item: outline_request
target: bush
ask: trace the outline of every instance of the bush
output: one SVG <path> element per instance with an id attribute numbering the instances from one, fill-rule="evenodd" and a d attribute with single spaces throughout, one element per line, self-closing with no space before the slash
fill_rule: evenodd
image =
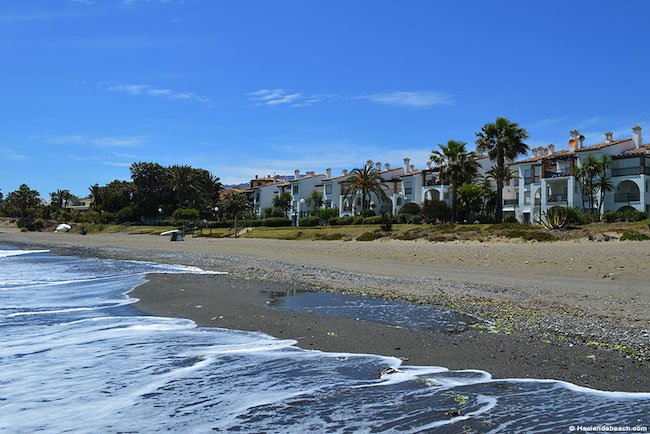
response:
<path id="1" fill-rule="evenodd" d="M 172 215 L 173 218 L 179 220 L 198 220 L 200 216 L 200 212 L 196 209 L 190 208 L 185 209 L 183 208 L 179 208 L 174 211 Z"/>
<path id="2" fill-rule="evenodd" d="M 316 216 L 307 216 L 309 217 L 304 217 L 300 219 L 299 220 L 299 226 L 304 227 L 308 227 L 319 226 L 320 224 L 320 218 Z"/>
<path id="3" fill-rule="evenodd" d="M 584 216 L 582 214 L 577 208 L 573 207 L 565 207 L 567 220 L 567 224 L 584 224 L 585 222 Z"/>
<path id="4" fill-rule="evenodd" d="M 382 224 L 381 229 L 386 232 L 392 231 L 393 218 L 392 217 L 388 212 L 384 212 L 381 217 L 382 221 Z"/>
<path id="5" fill-rule="evenodd" d="M 647 214 L 645 212 L 639 211 L 635 209 L 626 209 L 623 213 L 623 217 L 625 221 L 630 222 L 634 222 L 643 220 L 647 218 Z"/>
<path id="6" fill-rule="evenodd" d="M 620 221 L 623 219 L 623 215 L 621 212 L 613 211 L 607 211 L 603 213 L 603 218 L 605 222 L 610 223 L 618 221 Z"/>
<path id="7" fill-rule="evenodd" d="M 355 225 L 362 225 L 364 222 L 364 217 L 358 216 L 354 218 L 352 224 Z"/>
<path id="8" fill-rule="evenodd" d="M 413 215 L 411 221 L 414 224 L 421 224 L 423 221 L 423 217 L 420 215 Z"/>
<path id="9" fill-rule="evenodd" d="M 517 220 L 515 216 L 513 215 L 509 215 L 505 217 L 503 221 L 505 223 L 517 223 Z"/>
<path id="10" fill-rule="evenodd" d="M 382 237 L 382 234 L 379 232 L 366 232 L 356 238 L 356 241 L 372 241 Z"/>
<path id="11" fill-rule="evenodd" d="M 412 202 L 406 202 L 401 208 L 398 213 L 399 214 L 420 215 L 421 211 L 421 210 L 420 206 L 416 203 Z"/>
<path id="12" fill-rule="evenodd" d="M 363 224 L 367 224 L 370 225 L 375 224 L 379 224 L 383 223 L 384 219 L 382 216 L 373 216 L 371 217 L 367 217 L 363 219 Z"/>
<path id="13" fill-rule="evenodd" d="M 341 217 L 337 218 L 336 223 L 338 225 L 349 225 L 353 223 L 354 218 L 350 216 L 344 216 L 346 217 Z"/>
<path id="14" fill-rule="evenodd" d="M 33 222 L 32 229 L 29 230 L 38 231 L 43 231 L 45 228 L 45 223 L 43 219 L 39 218 Z"/>
<path id="15" fill-rule="evenodd" d="M 650 235 L 643 233 L 635 231 L 625 231 L 619 240 L 624 241 L 639 241 L 650 240 Z"/>
<path id="16" fill-rule="evenodd" d="M 135 205 L 130 205 L 125 207 L 118 211 L 115 215 L 115 220 L 117 223 L 134 222 L 139 222 L 141 214 Z"/>
<path id="17" fill-rule="evenodd" d="M 437 221 L 442 222 L 449 222 L 451 219 L 451 210 L 449 206 L 444 201 L 436 200 L 425 200 L 423 206 L 421 210 L 421 214 L 424 219 L 426 223 L 433 223 Z"/>
<path id="18" fill-rule="evenodd" d="M 367 210 L 363 210 L 360 212 L 360 216 L 365 218 L 367 217 L 371 217 L 376 216 L 376 214 L 374 210 L 370 209 L 365 209 Z"/>
<path id="19" fill-rule="evenodd" d="M 327 225 L 332 226 L 338 225 L 337 224 L 338 218 L 336 217 L 332 217 L 327 220 Z"/>
<path id="20" fill-rule="evenodd" d="M 322 222 L 326 222 L 333 218 L 337 218 L 339 215 L 339 209 L 337 208 L 323 208 L 318 211 L 318 216 L 321 220 Z"/>
<path id="21" fill-rule="evenodd" d="M 261 220 L 263 226 L 272 227 L 282 227 L 291 226 L 291 220 L 287 218 L 283 217 L 272 217 L 265 219 Z"/>

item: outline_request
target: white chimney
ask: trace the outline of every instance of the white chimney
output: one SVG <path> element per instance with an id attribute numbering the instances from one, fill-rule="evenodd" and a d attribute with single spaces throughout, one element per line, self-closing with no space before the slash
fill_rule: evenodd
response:
<path id="1" fill-rule="evenodd" d="M 404 169 L 405 173 L 408 173 L 409 171 L 410 159 L 408 158 L 404 158 Z"/>
<path id="2" fill-rule="evenodd" d="M 578 138 L 578 149 L 582 149 L 584 143 L 585 137 L 584 135 L 580 135 Z"/>
<path id="3" fill-rule="evenodd" d="M 386 171 L 390 170 L 390 163 L 385 163 L 384 166 Z"/>
<path id="4" fill-rule="evenodd" d="M 258 179 L 258 176 L 260 175 L 256 174 L 255 177 L 255 179 Z"/>
<path id="5" fill-rule="evenodd" d="M 410 167 L 410 172 L 414 172 L 415 170 L 415 168 L 413 164 L 411 164 Z"/>
<path id="6" fill-rule="evenodd" d="M 574 146 L 575 146 L 576 149 L 580 149 L 579 144 L 579 138 L 580 134 L 578 130 L 574 129 L 575 130 L 570 131 L 570 141 L 569 143 L 573 151 Z M 575 145 L 572 145 L 572 140 L 574 144 L 575 142 Z"/>
<path id="7" fill-rule="evenodd" d="M 632 128 L 633 132 L 633 138 L 634 144 L 637 149 L 641 147 L 643 145 L 642 141 L 642 137 L 641 133 L 642 129 L 639 125 L 636 126 Z"/>
<path id="8" fill-rule="evenodd" d="M 549 151 L 548 152 L 548 147 L 544 147 L 542 151 L 542 155 L 548 155 Z"/>
<path id="9" fill-rule="evenodd" d="M 331 168 L 327 168 L 326 171 L 327 177 L 330 178 L 332 177 L 332 170 Z"/>
<path id="10" fill-rule="evenodd" d="M 606 139 L 606 143 L 611 143 L 613 140 L 613 133 L 611 132 L 606 132 L 605 135 Z"/>
<path id="11" fill-rule="evenodd" d="M 294 179 L 298 179 L 300 175 L 300 170 L 298 169 L 297 168 L 294 172 L 295 176 Z"/>
<path id="12" fill-rule="evenodd" d="M 431 161 L 427 161 L 426 165 L 427 169 L 427 170 L 431 170 L 432 168 L 432 163 Z"/>
<path id="13" fill-rule="evenodd" d="M 534 148 L 530 151 L 532 151 L 532 157 L 537 157 L 538 153 L 538 148 Z"/>
<path id="14" fill-rule="evenodd" d="M 376 169 L 378 172 L 381 171 L 381 164 L 382 163 L 378 162 L 376 164 Z"/>
<path id="15" fill-rule="evenodd" d="M 371 168 L 373 165 L 373 160 L 369 160 L 371 159 L 367 160 L 367 167 Z"/>
<path id="16" fill-rule="evenodd" d="M 550 144 L 549 143 L 548 148 L 550 154 L 554 154 L 555 153 L 554 144 Z"/>
<path id="17" fill-rule="evenodd" d="M 347 174 L 348 176 L 348 171 L 347 169 L 343 169 L 342 171 L 342 175 L 346 176 Z"/>

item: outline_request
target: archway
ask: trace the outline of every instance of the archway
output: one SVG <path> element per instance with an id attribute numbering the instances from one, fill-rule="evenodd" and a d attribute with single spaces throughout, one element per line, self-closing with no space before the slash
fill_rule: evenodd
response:
<path id="1" fill-rule="evenodd" d="M 615 190 L 614 197 L 616 203 L 621 203 L 638 202 L 640 199 L 640 190 L 638 184 L 633 181 L 629 180 L 624 180 L 617 185 Z"/>
<path id="2" fill-rule="evenodd" d="M 440 200 L 440 192 L 436 189 L 429 189 L 431 190 L 427 190 L 425 194 L 425 199 L 430 200 Z"/>

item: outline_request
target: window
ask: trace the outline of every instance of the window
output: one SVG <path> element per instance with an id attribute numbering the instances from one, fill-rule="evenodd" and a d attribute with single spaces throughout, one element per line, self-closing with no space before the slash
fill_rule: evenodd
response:
<path id="1" fill-rule="evenodd" d="M 293 184 L 292 191 L 295 196 L 296 195 L 298 194 L 299 190 L 299 185 L 295 184 L 294 186 Z"/>
<path id="2" fill-rule="evenodd" d="M 402 199 L 403 198 L 399 197 L 397 199 L 397 206 L 401 206 L 402 204 Z"/>
<path id="3" fill-rule="evenodd" d="M 328 195 L 332 194 L 332 184 L 329 184 L 325 185 L 325 193 Z"/>
<path id="4" fill-rule="evenodd" d="M 413 193 L 412 182 L 413 181 L 405 181 L 404 184 L 404 194 L 406 195 L 410 195 Z"/>

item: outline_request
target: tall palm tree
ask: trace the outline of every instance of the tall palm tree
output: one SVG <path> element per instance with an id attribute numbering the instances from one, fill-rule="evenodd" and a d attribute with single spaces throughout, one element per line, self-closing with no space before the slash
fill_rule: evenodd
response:
<path id="1" fill-rule="evenodd" d="M 481 132 L 476 133 L 477 138 L 476 143 L 478 152 L 487 152 L 490 160 L 496 163 L 496 177 L 497 205 L 495 214 L 495 218 L 498 223 L 502 222 L 503 214 L 502 199 L 506 165 L 506 160 L 513 160 L 520 155 L 525 155 L 528 151 L 528 147 L 523 141 L 528 138 L 528 134 L 526 130 L 519 127 L 519 123 L 513 122 L 503 117 L 498 117 L 494 123 L 487 123 L 482 127 Z"/>
<path id="2" fill-rule="evenodd" d="M 581 187 L 582 200 L 584 208 L 585 195 L 588 200 L 590 214 L 594 214 L 595 198 L 595 193 L 597 180 L 601 172 L 601 162 L 594 155 L 589 155 L 582 163 L 580 167 L 576 169 L 574 175 Z"/>
<path id="3" fill-rule="evenodd" d="M 194 172 L 191 166 L 185 165 L 174 165 L 169 168 L 170 177 L 169 178 L 169 183 L 178 207 L 182 208 L 187 206 L 189 200 L 193 195 L 196 190 L 196 186 L 194 182 Z"/>
<path id="4" fill-rule="evenodd" d="M 234 220 L 234 233 L 236 239 L 237 237 L 237 226 L 238 218 L 251 208 L 251 204 L 248 200 L 245 195 L 232 191 L 222 199 L 220 208 L 226 216 L 232 217 Z"/>
<path id="5" fill-rule="evenodd" d="M 596 179 L 596 187 L 599 191 L 600 195 L 598 207 L 598 213 L 599 217 L 602 213 L 602 210 L 606 193 L 614 190 L 614 186 L 611 180 L 611 175 L 612 161 L 610 157 L 604 154 L 599 161 L 599 167 L 600 171 Z"/>
<path id="6" fill-rule="evenodd" d="M 369 165 L 367 165 L 362 168 L 356 168 L 351 171 L 349 176 L 346 180 L 342 182 L 344 194 L 344 199 L 353 198 L 359 194 L 362 199 L 362 211 L 366 210 L 370 202 L 371 194 L 375 194 L 379 200 L 387 202 L 389 199 L 383 188 L 386 188 L 382 185 L 383 179 L 377 170 Z"/>
<path id="7" fill-rule="evenodd" d="M 478 166 L 475 153 L 467 151 L 465 142 L 451 140 L 445 145 L 438 144 L 440 150 L 433 150 L 430 159 L 435 163 L 441 166 L 440 174 L 441 180 L 451 186 L 452 194 L 452 222 L 457 221 L 458 217 L 457 211 L 458 187 L 473 180 L 477 176 L 478 170 Z"/>

